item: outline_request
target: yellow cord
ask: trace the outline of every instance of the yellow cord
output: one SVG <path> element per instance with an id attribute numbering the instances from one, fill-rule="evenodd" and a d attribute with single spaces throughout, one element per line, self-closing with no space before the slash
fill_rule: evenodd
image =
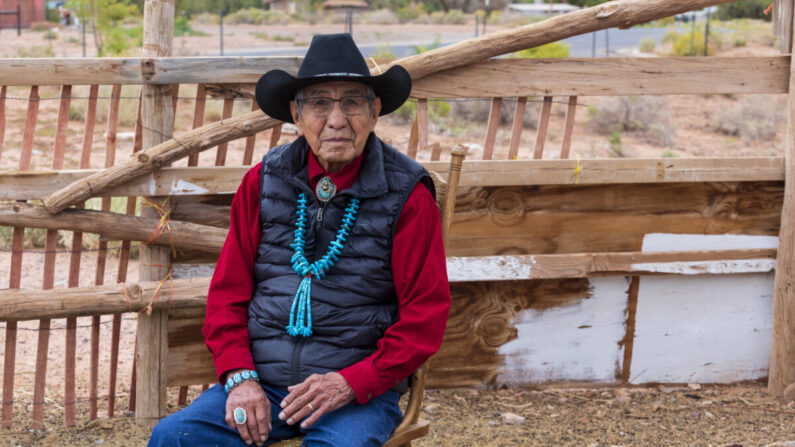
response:
<path id="1" fill-rule="evenodd" d="M 373 63 L 374 67 L 378 70 L 379 75 L 383 74 L 382 73 L 382 70 L 381 70 L 379 65 L 378 64 L 375 60 L 374 58 L 370 57 L 369 60 Z"/>
<path id="2" fill-rule="evenodd" d="M 575 175 L 575 184 L 579 184 L 580 179 L 580 175 L 583 169 L 579 155 L 578 154 L 576 160 L 577 164 L 576 167 L 574 171 Z"/>

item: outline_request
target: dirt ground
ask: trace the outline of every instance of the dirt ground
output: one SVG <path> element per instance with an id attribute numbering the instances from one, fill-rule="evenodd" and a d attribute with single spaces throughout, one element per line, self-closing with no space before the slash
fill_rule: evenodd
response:
<path id="1" fill-rule="evenodd" d="M 666 387 L 523 390 L 435 390 L 427 392 L 421 417 L 431 420 L 431 433 L 414 444 L 421 447 L 440 446 L 589 446 L 706 446 L 740 447 L 761 446 L 795 446 L 795 403 L 784 404 L 767 396 L 762 385 L 754 384 L 724 386 L 691 384 L 687 386 Z M 58 427 L 58 420 L 52 421 L 53 428 L 40 432 L 0 431 L 0 446 L 83 446 L 96 445 L 119 446 L 145 446 L 149 431 L 136 425 L 129 415 L 108 420 L 104 419 L 80 424 L 72 428 Z"/>
<path id="2" fill-rule="evenodd" d="M 763 385 L 753 383 L 741 385 L 620 388 L 521 390 L 428 390 L 422 416 L 432 421 L 431 434 L 415 445 L 432 446 L 795 446 L 795 403 L 778 402 L 765 394 Z M 86 423 L 90 319 L 78 320 L 78 426 L 63 428 L 63 381 L 64 321 L 54 320 L 48 352 L 49 365 L 45 431 L 30 433 L 25 419 L 30 417 L 38 322 L 21 322 L 17 350 L 14 428 L 0 430 L 0 446 L 80 446 L 95 445 L 132 446 L 145 445 L 148 433 L 135 425 L 127 410 L 135 331 L 135 315 L 123 318 L 116 418 L 106 418 L 110 327 L 108 316 L 101 323 L 100 420 Z M 582 98 L 576 119 L 572 158 L 631 157 L 782 156 L 785 122 L 779 120 L 774 138 L 762 140 L 716 132 L 715 121 L 723 111 L 741 108 L 742 97 L 726 95 L 708 96 L 673 96 L 664 98 L 663 107 L 669 112 L 672 141 L 664 146 L 634 132 L 621 135 L 620 147 L 591 128 L 588 106 L 602 108 L 610 98 Z M 472 26 L 382 25 L 355 26 L 356 40 L 372 42 L 404 41 L 421 44 L 438 34 L 443 39 L 471 36 Z M 245 49 L 265 45 L 289 46 L 307 43 L 314 32 L 340 32 L 343 25 L 268 27 L 269 36 L 292 36 L 292 42 L 260 41 L 252 34 L 260 29 L 248 26 L 228 26 L 224 45 L 229 49 Z M 5 151 L 0 153 L 0 171 L 17 169 L 26 104 L 26 89 L 9 89 Z M 51 165 L 52 139 L 58 100 L 43 100 L 41 104 L 32 168 L 45 170 Z M 215 26 L 197 26 L 211 36 L 175 39 L 175 56 L 217 55 Z M 39 32 L 26 31 L 20 38 L 10 32 L 3 32 L 3 57 L 20 57 L 24 51 L 50 45 Z M 445 151 L 458 142 L 482 145 L 486 121 L 452 134 L 432 127 L 431 142 L 439 141 Z M 556 158 L 562 138 L 566 104 L 554 103 L 545 158 Z M 79 31 L 66 28 L 52 44 L 52 53 L 59 57 L 80 57 Z M 40 288 L 43 271 L 41 253 L 25 253 L 24 258 L 22 288 Z M 68 125 L 66 168 L 76 168 L 84 124 L 77 119 Z M 409 125 L 383 118 L 376 132 L 401 147 L 407 146 Z M 177 135 L 192 124 L 192 86 L 181 89 L 177 118 Z M 95 131 L 92 167 L 104 165 L 104 126 L 100 122 Z M 132 120 L 120 126 L 118 159 L 124 159 L 131 151 Z M 778 54 L 772 47 L 751 44 L 722 53 L 737 56 Z M 80 285 L 93 284 L 96 252 L 83 254 Z M 59 254 L 56 264 L 56 287 L 65 287 L 68 268 L 68 253 Z M 10 253 L 0 250 L 0 289 L 8 287 Z M 505 158 L 511 128 L 503 125 L 498 134 L 496 158 Z M 535 141 L 535 131 L 525 130 L 519 158 L 530 158 Z M 786 97 L 765 94 L 761 101 L 784 116 Z M 122 102 L 122 114 L 133 111 L 138 92 L 130 88 Z M 241 164 L 242 142 L 232 142 L 229 149 L 229 164 Z M 104 282 L 115 282 L 117 257 L 109 256 Z M 220 119 L 220 103 L 208 101 L 207 123 Z M 58 97 L 57 88 L 42 88 L 41 97 Z M 215 156 L 209 152 L 200 157 L 200 164 L 211 165 Z M 127 276 L 137 279 L 137 261 L 132 262 Z M 475 145 L 469 159 L 479 159 L 479 149 Z M 296 136 L 286 129 L 283 142 Z M 100 116 L 108 101 L 100 100 Z M 234 113 L 250 109 L 243 103 Z M 428 159 L 430 154 L 421 151 L 419 159 Z M 200 389 L 193 387 L 190 395 L 194 398 Z M 172 391 L 170 411 L 177 399 Z M 74 96 L 87 94 L 77 87 Z M 0 341 L 0 362 L 5 347 Z M 541 107 L 532 99 L 528 107 Z M 62 247 L 71 244 L 66 235 Z M 4 324 L 0 324 L 0 334 L 5 335 Z M 255 160 L 265 151 L 259 148 Z"/>

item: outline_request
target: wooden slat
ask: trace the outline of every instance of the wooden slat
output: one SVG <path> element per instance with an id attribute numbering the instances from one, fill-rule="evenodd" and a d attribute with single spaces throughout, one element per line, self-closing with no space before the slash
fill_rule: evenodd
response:
<path id="1" fill-rule="evenodd" d="M 438 142 L 434 142 L 431 146 L 431 153 L 430 160 L 433 161 L 439 161 L 441 157 L 441 144 Z"/>
<path id="2" fill-rule="evenodd" d="M 416 98 L 470 98 L 544 96 L 603 96 L 607 95 L 670 94 L 786 93 L 789 74 L 789 55 L 760 57 L 610 58 L 524 59 L 492 59 L 476 65 L 447 70 L 413 81 L 412 96 Z M 154 60 L 154 74 L 141 75 L 142 59 L 25 59 L 0 67 L 0 85 L 80 85 L 89 80 L 100 85 L 154 83 L 170 84 L 235 83 L 248 83 L 252 86 L 268 70 L 278 68 L 295 74 L 302 58 L 167 58 Z"/>
<path id="3" fill-rule="evenodd" d="M 478 98 L 489 97 L 654 95 L 751 93 L 766 94 L 786 93 L 789 76 L 789 56 L 766 57 L 698 57 L 676 58 L 577 58 L 555 59 L 491 59 L 475 65 L 440 72 L 422 79 L 414 80 L 412 84 L 412 96 L 416 98 Z"/>
<path id="4" fill-rule="evenodd" d="M 215 162 L 215 166 L 224 166 L 226 163 L 227 150 L 228 146 L 228 142 L 225 142 L 218 145 L 217 149 Z M 230 98 L 224 99 L 222 115 L 222 120 L 226 120 L 232 117 L 233 110 L 234 106 L 234 99 Z"/>
<path id="5" fill-rule="evenodd" d="M 30 92 L 22 143 L 22 150 L 20 162 L 20 170 L 27 170 L 30 168 L 36 121 L 39 109 L 39 101 L 38 86 L 32 86 Z"/>
<path id="6" fill-rule="evenodd" d="M 13 420 L 13 407 L 17 328 L 16 322 L 10 322 L 6 325 L 5 334 L 5 342 L 3 376 L 2 415 L 2 427 L 11 428 Z M 9 289 L 20 289 L 24 234 L 24 228 L 14 226 L 12 240 L 12 250 L 9 283 Z M 7 89 L 4 85 L 0 91 L 0 141 L 5 137 L 5 100 Z M 23 157 L 20 157 L 20 170 L 29 169 L 21 163 Z M 0 155 L 2 150 L 2 145 L 0 145 Z"/>
<path id="7" fill-rule="evenodd" d="M 6 64 L 0 68 L 0 85 L 84 85 L 88 79 L 99 85 L 160 84 L 179 84 L 256 82 L 263 73 L 273 69 L 280 69 L 296 74 L 302 58 L 294 57 L 234 57 L 152 58 L 114 58 L 96 59 L 68 58 L 16 59 L 14 64 Z"/>
<path id="8" fill-rule="evenodd" d="M 549 123 L 551 113 L 552 97 L 546 96 L 544 100 L 538 126 L 537 138 L 533 158 L 536 159 L 542 159 Z"/>
<path id="9" fill-rule="evenodd" d="M 466 161 L 462 174 L 462 186 L 566 185 L 576 183 L 575 168 L 581 166 L 579 185 L 643 183 L 784 181 L 784 160 L 780 158 L 749 158 L 615 159 L 596 159 L 568 160 Z M 144 194 L 183 196 L 210 194 L 234 194 L 247 167 L 203 167 L 198 168 L 164 168 L 147 177 L 110 190 L 97 197 L 122 197 Z M 57 172 L 49 171 L 0 173 L 0 200 L 35 200 L 68 184 L 96 172 L 96 170 L 66 170 Z M 421 162 L 428 170 L 447 173 L 447 162 Z"/>
<path id="10" fill-rule="evenodd" d="M 41 319 L 39 325 L 35 370 L 32 418 L 31 426 L 34 430 L 43 428 L 44 404 L 44 399 L 46 388 L 46 375 L 50 330 L 50 319 Z M 54 272 L 57 244 L 57 230 L 47 230 L 45 238 L 45 250 L 43 276 L 43 290 L 52 289 L 54 284 Z M 26 140 L 31 147 L 35 132 L 36 122 L 39 106 L 38 88 L 32 86 L 25 130 L 23 137 L 23 151 L 27 147 Z M 57 170 L 63 168 L 63 153 L 59 159 L 56 155 L 53 159 L 53 169 Z"/>
<path id="11" fill-rule="evenodd" d="M 204 121 L 204 116 L 206 104 L 206 90 L 204 84 L 198 84 L 197 89 L 196 98 L 194 106 L 194 112 L 192 128 L 195 129 L 201 127 Z M 199 154 L 195 154 L 191 154 L 188 159 L 188 166 L 198 166 Z"/>
<path id="12" fill-rule="evenodd" d="M 85 126 L 81 157 L 80 165 L 82 169 L 89 168 L 90 162 L 91 150 L 93 143 L 95 120 L 96 122 L 97 98 L 99 89 L 99 85 L 91 85 L 87 102 L 87 106 L 85 120 Z"/>
<path id="13" fill-rule="evenodd" d="M 777 38 L 777 42 L 778 47 L 782 53 L 791 53 L 792 49 L 792 45 L 793 3 L 789 0 L 776 0 L 774 14 L 774 33 Z"/>
<path id="14" fill-rule="evenodd" d="M 754 250 L 722 250 L 675 252 L 582 253 L 574 254 L 511 255 L 476 257 L 450 257 L 447 261 L 450 282 L 482 282 L 574 278 L 584 278 L 608 274 L 681 274 L 685 275 L 702 274 L 734 274 L 772 271 L 775 267 L 776 249 L 756 249 Z M 735 261 L 734 266 L 728 261 Z"/>
<path id="15" fill-rule="evenodd" d="M 720 250 L 665 252 L 589 253 L 537 255 L 511 255 L 487 257 L 448 258 L 448 267 L 460 267 L 468 264 L 472 274 L 455 273 L 450 279 L 454 283 L 488 282 L 509 280 L 568 279 L 599 277 L 606 275 L 649 274 L 667 273 L 679 264 L 690 264 L 692 268 L 679 271 L 671 274 L 733 274 L 751 271 L 770 271 L 770 267 L 775 265 L 776 249 L 746 249 L 742 250 Z M 120 312 L 140 312 L 151 304 L 153 309 L 181 309 L 196 316 L 202 313 L 206 304 L 207 292 L 211 278 L 174 279 L 172 299 L 151 301 L 152 294 L 158 286 L 157 282 L 119 284 L 62 289 L 30 290 L 0 290 L 0 321 L 21 321 L 39 317 L 62 318 L 69 316 L 89 316 Z M 723 263 L 722 271 L 699 270 L 700 265 L 711 262 Z M 191 340 L 169 339 L 170 346 L 191 342 L 204 346 L 199 336 Z M 760 261 L 754 270 L 742 269 L 740 263 Z M 475 271 L 489 262 L 502 263 L 501 269 L 496 264 L 481 271 Z M 736 261 L 736 268 L 728 267 L 730 261 Z"/>
<path id="16" fill-rule="evenodd" d="M 277 146 L 281 137 L 282 127 L 281 124 L 272 128 L 270 133 L 269 150 Z"/>
<path id="17" fill-rule="evenodd" d="M 578 98 L 575 96 L 570 96 L 566 117 L 563 141 L 562 143 L 560 157 L 562 159 L 568 159 L 570 155 L 570 150 L 572 139 Z"/>
<path id="18" fill-rule="evenodd" d="M 631 367 L 634 349 L 635 330 L 637 309 L 640 280 L 640 276 L 633 276 L 628 290 L 627 310 L 626 314 L 627 316 L 625 325 L 626 331 L 625 336 L 619 345 L 623 347 L 623 359 L 620 379 L 622 383 L 629 383 L 631 376 Z"/>
<path id="19" fill-rule="evenodd" d="M 429 127 L 428 118 L 428 104 L 427 99 L 421 99 L 417 101 L 417 106 L 418 140 L 418 148 L 425 148 L 428 144 L 429 132 L 428 125 Z M 416 155 L 411 157 L 416 159 Z"/>
<path id="20" fill-rule="evenodd" d="M 99 364 L 99 342 L 101 329 L 99 316 L 92 317 L 91 334 L 90 362 L 89 397 L 89 420 L 96 420 L 98 413 L 98 386 Z M 115 164 L 119 107 L 120 103 L 121 85 L 113 85 L 111 92 L 111 96 L 109 104 L 105 145 L 105 167 L 109 167 Z M 98 249 L 94 283 L 98 286 L 104 284 L 105 271 L 108 241 L 101 238 Z M 109 197 L 102 198 L 101 211 L 107 211 L 111 210 L 111 201 Z M 111 355 L 111 363 L 116 362 Z"/>
<path id="21" fill-rule="evenodd" d="M 2 159 L 2 155 L 4 146 L 5 135 L 6 125 L 6 110 L 5 103 L 7 92 L 7 86 L 3 85 L 0 89 L 0 159 Z"/>
<path id="22" fill-rule="evenodd" d="M 483 160 L 491 160 L 493 157 L 494 148 L 496 139 L 496 134 L 499 126 L 500 116 L 500 110 L 502 102 L 502 98 L 496 97 L 493 98 L 490 110 L 486 134 L 484 145 Z"/>
<path id="23" fill-rule="evenodd" d="M 516 104 L 514 114 L 508 158 L 510 160 L 514 160 L 518 158 L 518 153 L 521 140 L 521 135 L 523 127 L 523 122 L 526 109 L 527 97 L 519 97 Z"/>
<path id="24" fill-rule="evenodd" d="M 255 146 L 257 133 L 246 138 L 245 148 L 243 156 L 243 160 L 242 164 L 245 166 L 252 165 L 253 154 Z M 251 100 L 251 110 L 253 111 L 259 109 L 256 101 Z"/>
<path id="25" fill-rule="evenodd" d="M 419 145 L 419 130 L 418 132 L 419 124 L 419 114 L 417 113 L 411 127 L 410 132 L 409 139 L 407 147 L 406 154 L 409 158 L 416 159 L 416 157 Z"/>

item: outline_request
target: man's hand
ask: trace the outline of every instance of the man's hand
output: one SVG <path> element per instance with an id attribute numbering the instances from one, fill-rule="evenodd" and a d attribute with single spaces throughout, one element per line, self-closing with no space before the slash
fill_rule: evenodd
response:
<path id="1" fill-rule="evenodd" d="M 253 443 L 260 447 L 267 440 L 271 427 L 270 403 L 260 385 L 255 381 L 247 381 L 232 389 L 227 396 L 225 422 L 232 428 L 238 430 L 241 438 L 249 445 Z M 247 415 L 246 423 L 239 425 L 235 423 L 233 413 L 237 407 L 244 409 Z M 234 370 L 227 373 L 228 377 L 242 370 Z"/>
<path id="2" fill-rule="evenodd" d="M 355 399 L 354 392 L 343 376 L 335 372 L 331 372 L 322 375 L 314 374 L 310 376 L 303 382 L 288 388 L 289 393 L 281 403 L 282 411 L 279 415 L 280 419 L 292 425 L 309 415 L 311 415 L 301 423 L 301 428 L 307 429 L 322 416 L 346 405 Z"/>

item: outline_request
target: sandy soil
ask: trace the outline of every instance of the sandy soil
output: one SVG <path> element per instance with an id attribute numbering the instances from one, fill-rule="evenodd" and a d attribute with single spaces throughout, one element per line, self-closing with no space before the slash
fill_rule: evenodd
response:
<path id="1" fill-rule="evenodd" d="M 795 446 L 795 405 L 770 399 L 759 384 L 738 386 L 655 387 L 623 389 L 493 390 L 460 390 L 428 391 L 423 416 L 433 421 L 431 434 L 416 445 L 427 446 L 505 445 L 638 446 L 688 445 L 701 446 Z M 101 319 L 100 420 L 87 423 L 90 319 L 78 320 L 78 427 L 63 428 L 63 384 L 64 321 L 54 320 L 48 350 L 47 428 L 44 432 L 28 432 L 25 418 L 30 416 L 38 322 L 20 323 L 15 376 L 15 420 L 12 430 L 0 430 L 0 445 L 16 446 L 41 445 L 145 445 L 147 433 L 125 415 L 133 356 L 135 315 L 123 318 L 116 418 L 106 420 L 110 327 L 108 316 Z M 783 154 L 784 122 L 779 122 L 775 138 L 764 141 L 725 135 L 715 130 L 716 117 L 724 111 L 742 107 L 742 98 L 725 96 L 674 96 L 664 98 L 664 109 L 668 111 L 672 142 L 665 145 L 655 144 L 639 133 L 622 133 L 620 151 L 605 136 L 592 130 L 587 106 L 598 109 L 609 103 L 609 98 L 582 98 L 576 121 L 572 157 L 738 156 L 774 156 Z M 293 42 L 266 42 L 253 36 L 258 27 L 226 27 L 225 48 L 251 48 L 263 45 L 290 45 L 307 43 L 312 33 L 341 31 L 341 24 L 318 27 L 292 25 L 267 28 L 268 35 L 293 35 Z M 471 26 L 360 26 L 355 27 L 356 40 L 418 42 L 418 35 L 450 37 L 471 35 Z M 4 151 L 0 153 L 0 171 L 17 169 L 28 90 L 12 87 L 7 104 L 8 127 Z M 41 104 L 32 169 L 51 168 L 52 136 L 59 101 L 44 99 Z M 454 133 L 432 127 L 431 142 L 440 141 L 445 152 L 456 143 L 484 144 L 485 120 Z M 175 39 L 175 55 L 216 54 L 217 34 L 214 27 L 199 27 L 211 36 Z M 22 50 L 49 45 L 40 32 L 25 32 L 21 38 L 4 32 L 2 55 L 17 58 Z M 553 107 L 545 158 L 556 158 L 562 139 L 566 104 L 555 103 Z M 41 288 L 43 253 L 24 252 L 22 288 Z M 61 30 L 52 47 L 55 56 L 72 57 L 81 55 L 78 30 Z M 397 146 L 407 146 L 409 125 L 384 118 L 376 131 Z M 82 141 L 82 121 L 69 121 L 66 168 L 76 168 Z M 192 123 L 193 87 L 182 88 L 177 118 L 177 136 Z M 91 250 L 83 254 L 80 285 L 94 284 L 96 253 Z M 98 123 L 94 136 L 92 167 L 104 165 L 104 124 Z M 132 149 L 132 120 L 120 126 L 118 160 L 128 156 Z M 727 51 L 725 55 L 775 55 L 773 48 L 751 45 Z M 59 253 L 56 264 L 56 287 L 65 287 L 68 269 L 68 253 Z M 8 287 L 10 252 L 0 249 L 0 289 Z M 535 130 L 527 129 L 523 136 L 519 158 L 529 158 L 535 143 Z M 499 130 L 496 157 L 505 158 L 510 131 L 506 125 Z M 134 115 L 137 90 L 125 88 L 122 109 Z M 767 95 L 762 100 L 784 116 L 786 97 Z M 232 142 L 229 149 L 229 165 L 242 163 L 242 142 Z M 109 256 L 104 282 L 115 282 L 117 257 Z M 207 123 L 220 119 L 220 102 L 208 101 Z M 57 98 L 58 88 L 41 88 L 41 98 Z M 211 166 L 215 153 L 206 152 L 199 163 Z M 59 251 L 70 245 L 71 235 L 63 234 Z M 131 263 L 128 277 L 137 279 L 137 261 Z M 83 98 L 88 91 L 79 86 L 72 95 Z M 107 100 L 100 100 L 99 115 L 107 108 Z M 469 156 L 473 160 L 481 156 L 477 146 Z M 249 106 L 241 103 L 235 113 L 249 110 Z M 172 392 L 170 411 L 175 410 L 176 396 Z M 296 137 L 285 130 L 283 142 Z M 266 150 L 260 144 L 255 160 Z M 430 154 L 421 151 L 419 159 L 428 159 Z M 529 107 L 539 109 L 541 104 L 531 101 Z M 200 389 L 193 387 L 190 395 L 195 397 Z M 0 342 L 0 362 L 3 354 L 4 344 Z"/>

